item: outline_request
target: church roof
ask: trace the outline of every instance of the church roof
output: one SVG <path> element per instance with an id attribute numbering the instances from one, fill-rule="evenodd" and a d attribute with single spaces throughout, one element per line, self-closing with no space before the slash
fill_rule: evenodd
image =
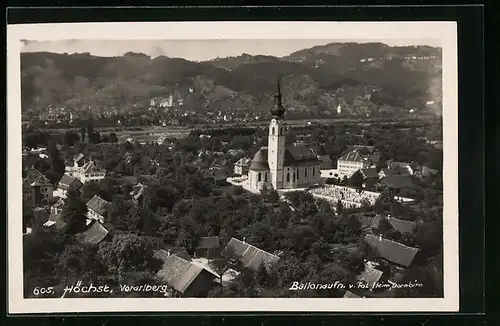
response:
<path id="1" fill-rule="evenodd" d="M 268 155 L 268 148 L 266 147 L 261 147 L 252 160 L 250 167 L 251 170 L 261 171 L 262 170 L 268 170 L 269 168 L 267 157 Z"/>
<path id="2" fill-rule="evenodd" d="M 305 165 L 320 164 L 321 162 L 311 149 L 305 146 L 301 145 L 296 145 L 294 146 L 290 146 L 286 148 L 285 153 L 284 162 L 284 166 L 292 166 Z"/>

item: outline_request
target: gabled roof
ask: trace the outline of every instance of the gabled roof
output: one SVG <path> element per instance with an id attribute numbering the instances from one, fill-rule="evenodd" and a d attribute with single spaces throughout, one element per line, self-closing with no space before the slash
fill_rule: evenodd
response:
<path id="1" fill-rule="evenodd" d="M 206 271 L 212 274 L 212 272 L 204 268 L 200 265 L 194 264 L 179 257 L 175 255 L 169 255 L 165 260 L 164 264 L 162 268 L 157 274 L 157 276 L 165 281 L 169 286 L 173 288 L 180 293 L 184 293 L 188 288 L 195 280 L 201 272 Z M 218 275 L 214 275 L 214 278 L 218 277 Z"/>
<path id="2" fill-rule="evenodd" d="M 108 234 L 108 230 L 102 226 L 99 222 L 95 221 L 94 221 L 87 230 L 81 233 L 83 242 L 89 244 L 97 244 L 101 242 L 107 235 Z"/>
<path id="3" fill-rule="evenodd" d="M 371 234 L 367 234 L 364 239 L 364 240 L 378 255 L 386 260 L 406 267 L 410 266 L 419 250 L 419 249 L 407 246 L 397 242 L 387 239 L 378 237 Z"/>
<path id="4" fill-rule="evenodd" d="M 88 208 L 93 210 L 99 214 L 103 216 L 105 215 L 110 204 L 110 203 L 98 196 L 99 195 L 94 195 L 86 204 Z"/>
<path id="5" fill-rule="evenodd" d="M 370 288 L 376 283 L 379 281 L 383 274 L 383 272 L 379 270 L 370 267 L 366 267 L 364 271 L 362 273 L 358 278 L 358 280 L 363 281 L 369 284 Z"/>
<path id="6" fill-rule="evenodd" d="M 74 158 L 74 162 L 77 163 L 81 160 L 85 158 L 85 156 L 81 153 L 80 153 Z"/>
<path id="7" fill-rule="evenodd" d="M 196 249 L 211 249 L 220 248 L 220 241 L 218 236 L 211 236 L 209 237 L 202 237 L 200 238 L 196 247 Z"/>
<path id="8" fill-rule="evenodd" d="M 391 188 L 397 189 L 408 188 L 413 186 L 413 182 L 410 176 L 406 175 L 389 175 L 381 179 L 380 183 L 384 185 L 386 185 Z"/>
<path id="9" fill-rule="evenodd" d="M 83 174 L 96 173 L 106 173 L 106 170 L 100 167 L 93 161 L 90 161 L 85 164 L 84 164 L 82 168 L 82 172 Z"/>
<path id="10" fill-rule="evenodd" d="M 244 157 L 246 158 L 240 158 L 235 164 L 235 165 L 244 166 L 249 166 L 252 161 L 248 158 Z"/>
<path id="11" fill-rule="evenodd" d="M 375 150 L 374 146 L 362 145 L 354 145 L 353 144 L 352 149 L 359 150 L 363 151 L 363 150 L 368 152 L 373 153 Z"/>
<path id="12" fill-rule="evenodd" d="M 77 179 L 69 175 L 65 174 L 64 174 L 58 184 L 58 188 L 65 190 L 67 190 L 71 187 L 74 187 L 75 190 L 78 190 L 83 184 Z"/>
<path id="13" fill-rule="evenodd" d="M 303 145 L 295 145 L 286 147 L 285 152 L 283 166 L 293 166 L 312 165 L 318 164 L 322 163 L 310 148 Z"/>
<path id="14" fill-rule="evenodd" d="M 32 168 L 27 170 L 26 171 L 25 177 L 23 181 L 23 185 L 26 187 L 47 186 L 51 186 L 52 184 L 49 179 L 36 169 Z"/>
<path id="15" fill-rule="evenodd" d="M 131 196 L 136 200 L 138 200 L 143 194 L 146 187 L 146 186 L 141 183 L 139 183 L 134 186 L 133 185 L 133 189 L 130 193 Z"/>
<path id="16" fill-rule="evenodd" d="M 231 252 L 234 256 L 234 258 L 238 259 L 242 263 L 244 267 L 249 269 L 253 271 L 257 271 L 262 263 L 265 267 L 269 269 L 279 260 L 279 257 L 272 254 L 247 243 L 245 243 L 237 239 L 232 238 L 226 246 L 223 252 Z"/>
<path id="17" fill-rule="evenodd" d="M 386 176 L 397 175 L 399 174 L 395 171 L 388 168 L 382 168 L 379 173 L 383 173 Z"/>
<path id="18" fill-rule="evenodd" d="M 392 217 L 385 217 L 389 223 L 394 229 L 395 230 L 403 234 L 407 233 L 411 234 L 416 226 L 415 222 L 399 219 Z M 379 215 L 377 215 L 373 220 L 371 227 L 375 229 L 379 227 L 380 222 L 383 217 Z"/>
<path id="19" fill-rule="evenodd" d="M 348 152 L 339 158 L 339 160 L 345 161 L 356 162 L 363 162 L 367 160 L 366 156 L 361 155 L 358 150 L 354 150 L 349 152 Z"/>
<path id="20" fill-rule="evenodd" d="M 364 178 L 370 179 L 374 179 L 379 177 L 378 173 L 376 168 L 366 168 L 364 169 L 360 169 L 360 171 Z"/>
<path id="21" fill-rule="evenodd" d="M 153 257 L 162 261 L 165 262 L 169 256 L 174 255 L 175 255 L 187 261 L 191 261 L 191 257 L 190 256 L 185 248 L 177 247 L 167 247 L 164 249 L 162 249 L 155 251 Z"/>

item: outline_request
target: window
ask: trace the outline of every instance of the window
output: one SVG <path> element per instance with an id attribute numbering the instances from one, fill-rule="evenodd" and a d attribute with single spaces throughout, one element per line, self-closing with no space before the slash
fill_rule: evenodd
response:
<path id="1" fill-rule="evenodd" d="M 266 171 L 264 178 L 264 181 L 267 182 L 268 180 L 268 176 Z"/>
<path id="2" fill-rule="evenodd" d="M 315 167 L 313 167 L 312 171 L 312 175 L 315 176 Z"/>
<path id="3" fill-rule="evenodd" d="M 272 135 L 275 135 L 275 129 L 273 126 L 272 131 Z"/>
<path id="4" fill-rule="evenodd" d="M 307 177 L 307 168 L 305 168 L 304 173 L 304 177 Z"/>
<path id="5" fill-rule="evenodd" d="M 297 176 L 297 181 L 299 178 L 299 169 L 297 169 L 297 174 L 296 172 Z"/>
<path id="6" fill-rule="evenodd" d="M 286 181 L 289 182 L 290 182 L 290 173 L 288 172 L 287 174 Z"/>
<path id="7" fill-rule="evenodd" d="M 258 176 L 258 182 L 262 181 L 261 180 L 261 174 L 259 171 Z"/>
<path id="8" fill-rule="evenodd" d="M 295 182 L 295 172 L 293 175 L 293 182 Z"/>

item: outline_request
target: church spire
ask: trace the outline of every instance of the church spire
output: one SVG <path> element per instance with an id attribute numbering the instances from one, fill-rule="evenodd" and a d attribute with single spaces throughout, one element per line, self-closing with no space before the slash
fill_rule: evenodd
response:
<path id="1" fill-rule="evenodd" d="M 278 77 L 277 84 L 277 92 L 274 97 L 275 97 L 276 102 L 275 106 L 271 110 L 271 114 L 276 117 L 280 118 L 284 118 L 283 117 L 285 110 L 282 105 L 282 97 L 280 81 L 280 77 Z"/>

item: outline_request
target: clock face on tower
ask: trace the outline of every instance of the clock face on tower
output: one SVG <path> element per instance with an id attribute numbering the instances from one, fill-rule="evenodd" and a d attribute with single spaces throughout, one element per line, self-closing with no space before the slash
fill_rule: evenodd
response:
<path id="1" fill-rule="evenodd" d="M 271 123 L 275 124 L 276 123 L 276 119 L 272 119 L 271 122 Z"/>

